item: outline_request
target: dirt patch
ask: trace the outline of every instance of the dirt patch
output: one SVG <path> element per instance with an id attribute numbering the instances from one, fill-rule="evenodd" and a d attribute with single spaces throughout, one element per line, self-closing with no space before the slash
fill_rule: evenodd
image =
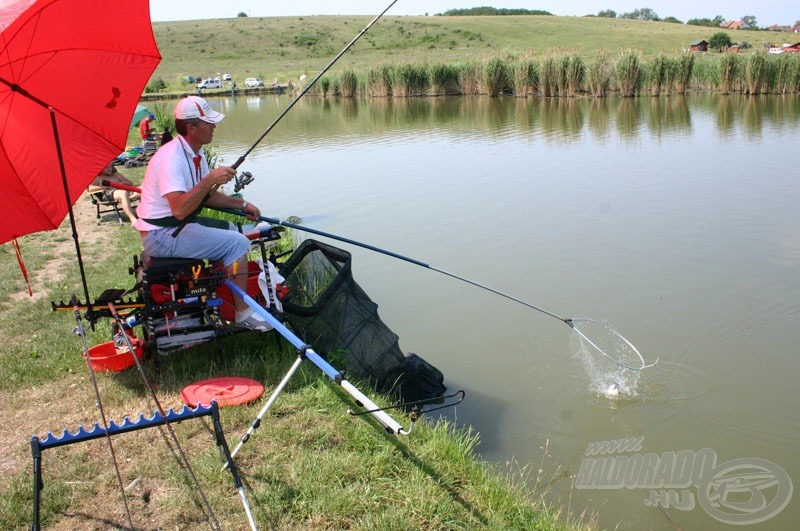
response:
<path id="1" fill-rule="evenodd" d="M 46 290 L 41 287 L 45 280 L 58 282 L 64 278 L 64 271 L 75 263 L 76 259 L 75 242 L 72 235 L 72 229 L 68 216 L 58 229 L 52 232 L 53 237 L 43 238 L 37 245 L 49 245 L 51 254 L 54 258 L 34 271 L 29 271 L 29 280 L 33 292 L 32 296 L 26 289 L 10 294 L 10 298 L 14 303 L 26 301 L 34 302 L 46 297 Z M 101 248 L 108 245 L 114 236 L 114 231 L 120 228 L 116 217 L 103 217 L 98 225 L 95 206 L 85 197 L 81 197 L 73 206 L 73 211 L 78 240 L 83 253 L 84 248 Z"/>

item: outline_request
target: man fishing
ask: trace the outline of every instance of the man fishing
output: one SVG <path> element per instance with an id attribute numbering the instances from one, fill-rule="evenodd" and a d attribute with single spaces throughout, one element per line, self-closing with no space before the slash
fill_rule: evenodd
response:
<path id="1" fill-rule="evenodd" d="M 158 150 L 149 161 L 143 182 L 140 203 L 137 211 L 139 218 L 134 225 L 140 232 L 145 253 L 152 257 L 176 257 L 206 259 L 222 264 L 227 275 L 232 275 L 236 271 L 244 273 L 233 278 L 237 286 L 246 291 L 248 265 L 246 256 L 251 242 L 246 236 L 238 232 L 231 222 L 198 217 L 197 213 L 202 205 L 241 210 L 250 220 L 258 220 L 261 211 L 249 202 L 216 191 L 218 187 L 231 181 L 237 175 L 234 167 L 222 166 L 210 170 L 202 147 L 212 142 L 216 126 L 226 115 L 216 111 L 204 99 L 197 96 L 188 96 L 177 103 L 174 113 L 177 136 Z M 239 297 L 234 297 L 237 325 L 258 330 L 266 330 L 271 327 Z M 184 220 L 188 220 L 180 231 L 177 230 Z"/>

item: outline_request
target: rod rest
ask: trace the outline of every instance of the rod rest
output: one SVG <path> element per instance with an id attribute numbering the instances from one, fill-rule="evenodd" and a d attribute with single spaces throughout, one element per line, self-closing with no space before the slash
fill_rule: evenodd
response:
<path id="1" fill-rule="evenodd" d="M 273 227 L 259 228 L 245 234 L 249 239 L 255 242 L 260 240 L 264 242 L 280 240 L 282 231 L 284 233 L 285 228 L 281 226 L 271 226 Z"/>
<path id="2" fill-rule="evenodd" d="M 127 415 L 120 424 L 110 420 L 107 431 L 109 435 L 114 435 L 148 428 L 174 422 L 178 422 L 198 417 L 211 415 L 213 410 L 212 405 L 206 406 L 201 404 L 194 408 L 189 408 L 185 406 L 177 413 L 171 407 L 163 417 L 157 410 L 149 419 L 142 414 L 135 420 L 131 420 Z M 106 430 L 96 422 L 88 431 L 82 424 L 75 433 L 70 432 L 65 429 L 61 435 L 56 435 L 51 432 L 41 439 L 34 435 L 31 439 L 31 445 L 41 450 L 100 438 L 106 436 Z"/>

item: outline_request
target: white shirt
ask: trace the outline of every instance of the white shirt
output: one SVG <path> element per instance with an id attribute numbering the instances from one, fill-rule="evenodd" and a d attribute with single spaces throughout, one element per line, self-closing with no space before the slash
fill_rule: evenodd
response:
<path id="1" fill-rule="evenodd" d="M 178 135 L 172 140 L 157 150 L 148 163 L 141 189 L 141 195 L 139 204 L 137 208 L 137 220 L 133 227 L 141 231 L 148 231 L 160 228 L 145 221 L 145 219 L 157 219 L 173 215 L 169 202 L 165 197 L 168 193 L 177 192 L 186 192 L 193 188 L 210 170 L 203 149 L 199 155 L 199 166 L 194 165 L 197 156 L 182 136 Z"/>

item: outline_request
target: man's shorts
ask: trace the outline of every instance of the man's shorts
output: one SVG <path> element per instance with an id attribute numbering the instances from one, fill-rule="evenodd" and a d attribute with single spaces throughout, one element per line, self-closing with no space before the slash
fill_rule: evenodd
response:
<path id="1" fill-rule="evenodd" d="M 231 265 L 247 252 L 251 243 L 247 237 L 236 230 L 232 223 L 229 230 L 207 227 L 198 223 L 187 223 L 177 237 L 173 237 L 173 232 L 178 229 L 174 227 L 161 228 L 143 233 L 142 242 L 145 252 L 152 257 L 176 257 L 206 259 L 214 261 L 222 261 L 226 267 Z"/>

